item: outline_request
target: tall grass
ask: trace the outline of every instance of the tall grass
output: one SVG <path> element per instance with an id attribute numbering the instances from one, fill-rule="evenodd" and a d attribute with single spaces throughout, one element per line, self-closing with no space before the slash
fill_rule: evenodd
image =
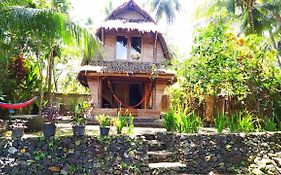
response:
<path id="1" fill-rule="evenodd" d="M 227 118 L 227 124 L 231 133 L 237 132 L 238 128 L 237 123 L 237 117 L 238 119 L 237 115 L 233 115 Z M 238 115 L 240 115 L 239 113 Z"/>
<path id="2" fill-rule="evenodd" d="M 175 117 L 175 112 L 173 110 L 169 110 L 165 115 L 163 119 L 163 123 L 164 127 L 168 130 L 166 131 L 175 131 L 177 127 L 177 123 Z"/>
<path id="3" fill-rule="evenodd" d="M 263 128 L 267 131 L 277 131 L 278 129 L 277 128 L 277 124 L 275 123 L 274 118 L 267 118 L 265 121 L 265 128 Z"/>
<path id="4" fill-rule="evenodd" d="M 215 118 L 214 123 L 215 121 L 215 127 L 218 133 L 222 133 L 223 130 L 223 128 L 224 130 L 227 125 L 227 116 L 224 114 L 220 114 Z"/>
<path id="5" fill-rule="evenodd" d="M 253 118 L 252 114 L 248 113 L 247 113 L 243 116 L 242 114 L 238 115 L 237 121 L 238 131 L 243 132 L 247 132 L 245 133 L 251 132 L 255 130 L 253 122 Z"/>
<path id="6" fill-rule="evenodd" d="M 202 126 L 202 122 L 200 117 L 198 116 L 193 112 L 189 112 L 189 108 L 187 107 L 186 107 L 183 109 L 182 110 L 181 105 L 178 105 L 176 109 L 172 110 L 169 110 L 165 116 L 164 117 L 164 127 L 169 131 L 176 131 L 182 133 L 194 133 L 199 131 L 200 126 Z"/>

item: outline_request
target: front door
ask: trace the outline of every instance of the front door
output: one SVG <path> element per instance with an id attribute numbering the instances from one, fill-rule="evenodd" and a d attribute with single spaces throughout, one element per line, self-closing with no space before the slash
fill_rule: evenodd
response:
<path id="1" fill-rule="evenodd" d="M 134 107 L 140 109 L 141 109 L 142 105 L 143 104 L 140 104 L 143 95 L 142 94 L 143 91 L 142 84 L 129 84 L 129 106 Z"/>

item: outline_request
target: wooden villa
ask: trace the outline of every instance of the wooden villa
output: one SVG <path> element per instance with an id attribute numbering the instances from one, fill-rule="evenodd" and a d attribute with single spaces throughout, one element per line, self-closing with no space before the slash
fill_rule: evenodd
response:
<path id="1" fill-rule="evenodd" d="M 129 109 L 134 116 L 142 118 L 159 118 L 163 99 L 163 95 L 165 88 L 175 82 L 175 74 L 165 68 L 164 64 L 171 59 L 165 40 L 157 27 L 156 23 L 150 15 L 142 9 L 132 0 L 130 0 L 110 13 L 96 33 L 102 44 L 102 52 L 101 56 L 93 61 L 82 64 L 81 70 L 78 75 L 78 80 L 85 86 L 90 88 L 94 108 L 92 112 L 93 115 L 102 114 L 116 115 L 119 109 Z"/>

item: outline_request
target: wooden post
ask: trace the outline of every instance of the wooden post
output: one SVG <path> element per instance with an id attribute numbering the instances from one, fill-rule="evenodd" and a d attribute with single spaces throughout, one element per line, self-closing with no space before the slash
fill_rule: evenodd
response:
<path id="1" fill-rule="evenodd" d="M 97 77 L 93 78 L 95 77 L 91 78 L 87 78 L 88 83 L 90 91 L 91 91 L 92 100 L 92 104 L 93 103 L 95 108 L 98 108 L 99 106 L 99 82 Z"/>
<path id="2" fill-rule="evenodd" d="M 157 61 L 157 46 L 158 32 L 155 33 L 155 38 L 153 50 L 153 62 L 156 63 Z"/>
<path id="3" fill-rule="evenodd" d="M 214 106 L 214 96 L 210 95 L 206 96 L 204 98 L 206 105 L 206 118 L 207 122 L 209 122 L 213 123 Z"/>

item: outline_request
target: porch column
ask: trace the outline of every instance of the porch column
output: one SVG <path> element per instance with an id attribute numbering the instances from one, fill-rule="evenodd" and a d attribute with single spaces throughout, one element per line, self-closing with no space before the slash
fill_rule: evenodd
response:
<path id="1" fill-rule="evenodd" d="M 161 104 L 164 91 L 167 85 L 166 83 L 157 83 L 156 86 L 155 91 L 156 89 L 155 98 L 154 105 L 154 109 L 161 110 Z"/>
<path id="2" fill-rule="evenodd" d="M 98 77 L 92 77 L 94 78 L 90 77 L 92 78 L 87 78 L 88 83 L 91 94 L 92 99 L 91 102 L 93 103 L 95 108 L 99 108 L 101 107 L 100 100 L 99 95 L 100 97 L 100 92 L 101 88 L 99 79 Z"/>

